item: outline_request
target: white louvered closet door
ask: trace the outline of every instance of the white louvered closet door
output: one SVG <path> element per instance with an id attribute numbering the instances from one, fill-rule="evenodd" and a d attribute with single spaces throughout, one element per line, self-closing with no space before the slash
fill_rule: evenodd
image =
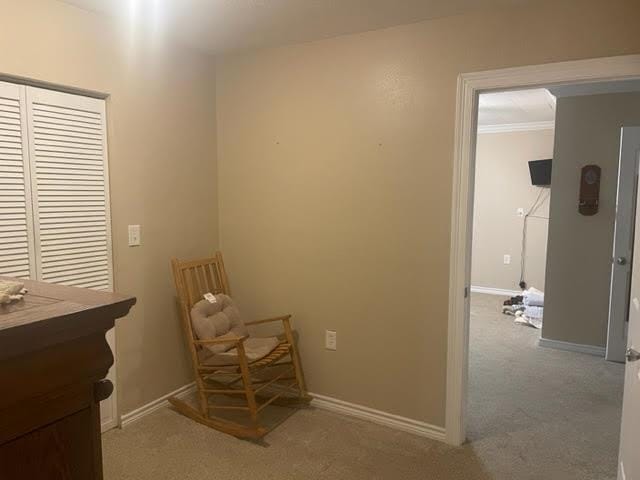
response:
<path id="1" fill-rule="evenodd" d="M 31 198 L 29 175 L 28 149 L 26 144 L 27 132 L 25 90 L 23 86 L 0 82 L 0 275 L 22 278 L 36 278 L 36 263 L 34 257 Z"/>
<path id="2" fill-rule="evenodd" d="M 105 100 L 97 99 L 36 88 L 26 87 L 29 140 L 29 152 L 33 198 L 34 235 L 37 264 L 37 278 L 49 282 L 102 290 L 113 290 L 112 271 L 106 140 Z"/>
<path id="3" fill-rule="evenodd" d="M 26 86 L 27 127 L 29 139 L 29 162 L 33 210 L 33 232 L 37 279 L 48 282 L 100 290 L 113 290 L 113 283 L 106 127 L 106 109 L 104 100 L 69 94 Z M 117 393 L 101 403 L 101 422 L 103 432 L 118 425 L 116 400 Z M 115 356 L 115 336 L 113 329 L 105 336 Z M 116 360 L 107 377 L 116 385 Z"/>

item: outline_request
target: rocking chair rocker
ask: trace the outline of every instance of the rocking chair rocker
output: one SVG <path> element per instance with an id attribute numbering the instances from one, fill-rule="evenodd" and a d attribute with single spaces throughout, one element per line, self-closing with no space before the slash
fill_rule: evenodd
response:
<path id="1" fill-rule="evenodd" d="M 180 306 L 183 329 L 190 353 L 196 380 L 198 396 L 198 408 L 194 407 L 180 398 L 172 397 L 168 400 L 178 412 L 202 424 L 240 438 L 259 439 L 270 431 L 261 420 L 259 414 L 267 405 L 302 406 L 309 404 L 310 398 L 307 393 L 302 369 L 290 321 L 290 315 L 243 323 L 229 297 L 230 291 L 221 253 L 217 252 L 214 257 L 191 261 L 172 260 L 172 269 Z M 246 327 L 280 321 L 283 327 L 283 336 L 264 338 L 251 336 Z M 226 418 L 212 413 L 248 414 L 247 422 Z"/>

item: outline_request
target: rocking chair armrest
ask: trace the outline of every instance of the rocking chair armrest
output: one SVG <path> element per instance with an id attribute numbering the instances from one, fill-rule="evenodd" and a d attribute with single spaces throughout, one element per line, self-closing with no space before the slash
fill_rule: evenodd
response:
<path id="1" fill-rule="evenodd" d="M 260 320 L 253 321 L 249 322 L 246 322 L 245 325 L 249 326 L 261 324 L 274 322 L 281 321 L 285 322 L 289 320 L 291 317 L 291 315 L 286 315 L 282 316 L 277 317 Z"/>
<path id="2" fill-rule="evenodd" d="M 244 342 L 250 336 L 247 335 L 240 337 L 225 338 L 206 340 L 194 340 L 195 344 L 204 346 L 209 345 L 234 344 L 239 344 Z"/>

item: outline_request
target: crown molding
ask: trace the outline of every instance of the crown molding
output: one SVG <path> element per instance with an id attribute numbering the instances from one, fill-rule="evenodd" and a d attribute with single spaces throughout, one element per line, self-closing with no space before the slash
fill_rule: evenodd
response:
<path id="1" fill-rule="evenodd" d="M 546 130 L 553 130 L 555 127 L 555 121 L 540 121 L 538 122 L 528 122 L 507 124 L 483 125 L 478 126 L 478 134 L 501 133 Z"/>

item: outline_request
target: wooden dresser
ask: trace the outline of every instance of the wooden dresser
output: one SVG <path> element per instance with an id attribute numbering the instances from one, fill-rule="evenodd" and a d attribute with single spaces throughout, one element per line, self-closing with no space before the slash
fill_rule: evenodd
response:
<path id="1" fill-rule="evenodd" d="M 114 359 L 105 338 L 106 332 L 114 326 L 115 319 L 125 316 L 136 301 L 135 297 L 30 281 L 24 281 L 29 292 L 23 300 L 0 307 L 0 480 L 87 480 L 102 479 L 102 464 L 99 402 L 111 395 L 114 386 L 105 378 Z"/>

